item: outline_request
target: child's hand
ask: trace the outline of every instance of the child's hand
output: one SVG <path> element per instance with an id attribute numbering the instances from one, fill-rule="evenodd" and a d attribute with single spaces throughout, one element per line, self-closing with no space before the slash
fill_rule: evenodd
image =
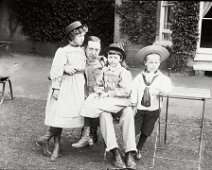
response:
<path id="1" fill-rule="evenodd" d="M 55 100 L 58 100 L 58 98 L 60 90 L 58 89 L 54 89 L 52 95 Z"/>
<path id="2" fill-rule="evenodd" d="M 132 106 L 132 108 L 134 116 L 136 115 L 137 111 L 137 107 L 136 106 Z"/>
<path id="3" fill-rule="evenodd" d="M 76 74 L 75 73 L 76 71 L 74 67 L 70 65 L 65 65 L 64 68 L 64 72 L 70 75 Z"/>
<path id="4" fill-rule="evenodd" d="M 100 94 L 99 92 L 99 97 L 102 98 L 110 97 L 109 96 L 109 94 L 105 92 L 101 92 Z"/>
<path id="5" fill-rule="evenodd" d="M 96 94 L 101 95 L 104 91 L 104 87 L 94 87 L 94 90 Z"/>
<path id="6" fill-rule="evenodd" d="M 155 89 L 154 90 L 150 90 L 150 93 L 153 95 L 159 95 L 159 90 Z"/>

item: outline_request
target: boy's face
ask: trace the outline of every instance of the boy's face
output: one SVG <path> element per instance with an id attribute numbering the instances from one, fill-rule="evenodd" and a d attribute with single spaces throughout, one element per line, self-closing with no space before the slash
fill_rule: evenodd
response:
<path id="1" fill-rule="evenodd" d="M 120 55 L 116 54 L 110 54 L 109 52 L 107 59 L 108 57 L 108 62 L 111 67 L 115 67 L 119 65 L 121 61 L 121 59 Z"/>
<path id="2" fill-rule="evenodd" d="M 80 34 L 74 36 L 73 41 L 75 44 L 81 46 L 83 44 L 84 40 L 85 33 L 84 32 Z"/>
<path id="3" fill-rule="evenodd" d="M 155 72 L 157 69 L 158 71 L 158 69 L 160 65 L 160 55 L 156 54 L 151 54 L 147 56 L 146 55 L 146 60 L 145 65 L 148 71 L 151 72 Z"/>
<path id="4" fill-rule="evenodd" d="M 85 51 L 86 53 L 86 55 L 89 61 L 93 61 L 97 59 L 99 59 L 99 54 L 101 49 L 100 44 L 99 42 L 90 41 L 89 40 Z"/>

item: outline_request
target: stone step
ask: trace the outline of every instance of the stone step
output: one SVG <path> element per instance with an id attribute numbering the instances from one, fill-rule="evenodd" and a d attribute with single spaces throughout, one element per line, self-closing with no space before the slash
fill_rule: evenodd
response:
<path id="1" fill-rule="evenodd" d="M 197 70 L 208 71 L 212 71 L 212 60 L 211 62 L 209 61 L 195 61 L 193 64 L 193 70 Z"/>
<path id="2" fill-rule="evenodd" d="M 212 63 L 212 54 L 207 54 L 197 53 L 194 59 L 194 61 L 211 61 Z"/>

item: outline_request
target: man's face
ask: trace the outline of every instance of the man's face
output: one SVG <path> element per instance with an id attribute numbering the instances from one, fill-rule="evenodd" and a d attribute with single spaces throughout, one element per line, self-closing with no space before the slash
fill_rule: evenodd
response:
<path id="1" fill-rule="evenodd" d="M 85 51 L 86 53 L 86 55 L 89 61 L 93 61 L 97 59 L 99 59 L 99 54 L 101 49 L 100 44 L 99 42 L 88 41 L 88 44 Z"/>

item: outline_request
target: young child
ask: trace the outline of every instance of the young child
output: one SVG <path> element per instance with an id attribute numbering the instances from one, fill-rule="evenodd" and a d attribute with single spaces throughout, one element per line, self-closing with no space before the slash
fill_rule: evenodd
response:
<path id="1" fill-rule="evenodd" d="M 84 86 L 85 82 L 84 73 L 86 62 L 86 58 L 85 53 L 83 48 L 81 47 L 84 41 L 84 37 L 88 29 L 85 25 L 78 21 L 75 21 L 66 27 L 66 35 L 69 40 L 69 44 L 64 47 L 58 48 L 55 54 L 50 72 L 51 85 L 47 101 L 45 113 L 45 125 L 50 126 L 48 130 L 45 135 L 41 136 L 36 142 L 36 143 L 43 151 L 45 155 L 50 156 L 51 161 L 55 161 L 59 155 L 60 147 L 60 141 L 62 130 L 62 128 L 77 128 L 83 126 L 83 118 L 80 114 L 80 111 L 83 104 L 85 98 L 84 91 Z M 54 136 L 54 149 L 52 154 L 49 150 L 49 140 Z M 69 74 L 64 74 L 64 66 L 67 64 L 71 65 L 68 70 Z"/>
<path id="2" fill-rule="evenodd" d="M 148 136 L 150 136 L 154 128 L 155 123 L 159 117 L 160 112 L 159 108 L 159 98 L 158 94 L 163 93 L 170 92 L 172 88 L 172 84 L 170 78 L 162 73 L 159 69 L 160 63 L 166 59 L 169 55 L 169 53 L 164 47 L 157 45 L 151 45 L 143 48 L 138 52 L 136 56 L 137 56 L 139 60 L 143 61 L 145 68 L 143 71 L 134 78 L 132 87 L 131 100 L 132 105 L 138 110 L 135 116 L 135 132 L 137 136 L 140 132 L 140 137 L 137 146 L 137 156 L 136 154 L 137 159 L 141 159 L 141 151 L 146 140 Z M 161 102 L 160 106 L 162 106 Z"/>
<path id="3" fill-rule="evenodd" d="M 123 52 L 122 51 L 121 47 L 117 47 L 120 45 L 115 44 L 111 44 L 108 49 L 107 56 L 108 61 L 108 65 L 104 67 L 101 71 L 101 72 L 96 79 L 96 84 L 94 88 L 94 93 L 91 93 L 85 101 L 84 105 L 81 111 L 81 115 L 85 117 L 89 117 L 94 118 L 99 117 L 100 113 L 105 112 L 109 112 L 116 113 L 123 109 L 125 107 L 130 105 L 130 101 L 129 98 L 131 90 L 131 79 L 132 77 L 130 72 L 121 65 L 121 64 L 125 58 L 125 53 Z"/>

